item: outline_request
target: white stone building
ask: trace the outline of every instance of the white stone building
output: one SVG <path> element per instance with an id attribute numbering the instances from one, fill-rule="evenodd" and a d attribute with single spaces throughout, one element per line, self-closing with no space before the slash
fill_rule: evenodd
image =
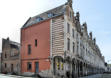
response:
<path id="1" fill-rule="evenodd" d="M 105 69 L 105 64 L 104 57 L 103 57 L 99 48 L 97 44 L 96 43 L 96 39 L 92 37 L 92 32 L 88 33 L 87 29 L 87 25 L 85 22 L 82 26 L 80 23 L 80 15 L 78 11 L 75 16 L 72 7 L 72 0 L 67 0 L 69 1 L 65 4 L 61 6 L 56 8 L 58 11 L 62 11 L 61 14 L 62 12 L 61 16 L 53 18 L 52 17 L 51 28 L 51 61 L 52 71 L 55 77 L 56 76 L 70 76 L 75 77 L 88 75 L 92 74 L 103 73 Z"/>

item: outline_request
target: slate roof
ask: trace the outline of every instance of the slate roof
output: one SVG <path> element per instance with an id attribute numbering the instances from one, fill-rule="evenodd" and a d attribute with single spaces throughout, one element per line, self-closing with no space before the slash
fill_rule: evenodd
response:
<path id="1" fill-rule="evenodd" d="M 41 18 L 41 21 L 38 22 L 40 22 L 54 17 L 64 14 L 65 10 L 65 4 L 62 5 L 53 9 L 47 11 L 36 16 L 32 17 L 31 16 L 23 26 L 22 28 L 25 28 L 37 23 L 38 23 L 37 18 Z M 54 15 L 52 17 L 48 17 L 48 14 L 51 13 Z"/>

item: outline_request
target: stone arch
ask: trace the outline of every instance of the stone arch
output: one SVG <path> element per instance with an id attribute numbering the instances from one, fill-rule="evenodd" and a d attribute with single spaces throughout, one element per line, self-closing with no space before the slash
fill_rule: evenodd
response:
<path id="1" fill-rule="evenodd" d="M 74 57 L 72 60 L 72 78 L 78 77 L 75 75 L 77 74 L 76 67 L 77 67 L 76 64 L 76 59 Z"/>
<path id="2" fill-rule="evenodd" d="M 65 68 L 63 66 L 64 60 L 62 56 L 54 56 L 53 59 L 53 67 L 54 75 L 58 74 L 59 72 L 57 71 L 62 70 Z"/>

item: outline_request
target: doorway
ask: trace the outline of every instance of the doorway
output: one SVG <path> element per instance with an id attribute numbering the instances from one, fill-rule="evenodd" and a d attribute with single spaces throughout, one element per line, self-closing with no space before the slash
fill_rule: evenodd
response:
<path id="1" fill-rule="evenodd" d="M 35 62 L 35 72 L 36 74 L 39 73 L 39 62 Z"/>
<path id="2" fill-rule="evenodd" d="M 11 64 L 11 72 L 13 72 L 13 64 Z"/>

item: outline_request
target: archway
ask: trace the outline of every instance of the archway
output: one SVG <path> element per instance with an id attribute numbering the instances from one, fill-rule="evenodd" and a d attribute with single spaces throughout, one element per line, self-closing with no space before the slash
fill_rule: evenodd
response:
<path id="1" fill-rule="evenodd" d="M 60 56 L 55 56 L 53 59 L 53 69 L 54 75 L 62 75 L 61 71 L 64 70 L 64 61 L 62 57 Z"/>

